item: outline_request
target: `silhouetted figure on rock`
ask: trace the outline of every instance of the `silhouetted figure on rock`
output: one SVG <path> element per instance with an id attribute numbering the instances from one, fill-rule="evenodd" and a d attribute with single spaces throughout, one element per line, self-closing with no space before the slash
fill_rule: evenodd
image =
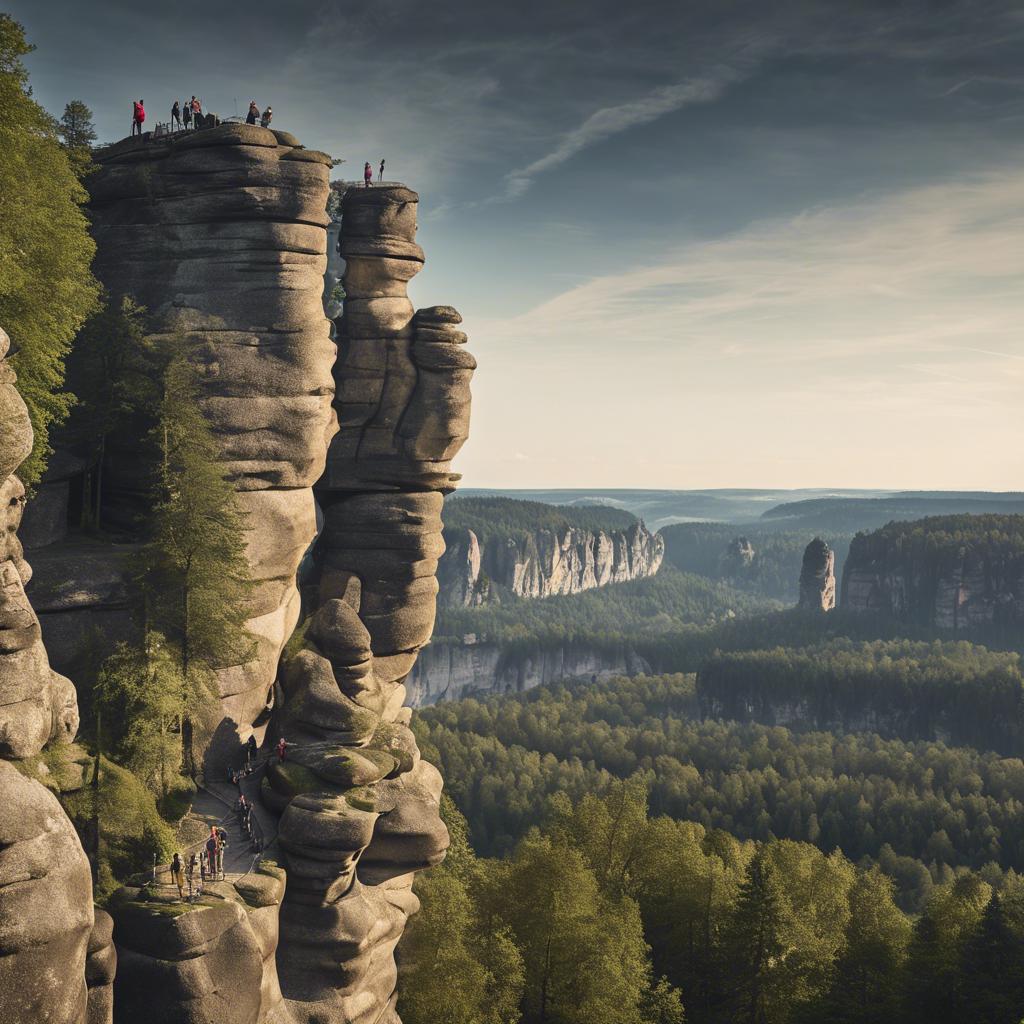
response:
<path id="1" fill-rule="evenodd" d="M 182 128 L 181 117 L 181 110 L 179 101 L 176 99 L 172 107 L 171 116 L 171 125 L 173 131 L 175 129 L 179 130 Z"/>
<path id="2" fill-rule="evenodd" d="M 173 856 L 170 868 L 173 881 L 177 887 L 179 895 L 179 899 L 183 899 L 184 895 L 185 879 L 183 864 L 179 853 L 175 852 Z"/>
<path id="3" fill-rule="evenodd" d="M 385 160 L 383 157 L 380 162 L 379 171 L 379 176 L 378 180 L 381 182 L 383 181 L 383 177 L 385 166 Z"/>
<path id="4" fill-rule="evenodd" d="M 144 101 L 141 98 L 133 103 L 133 114 L 131 132 L 132 137 L 137 134 L 141 137 L 143 130 L 143 125 L 145 118 Z"/>
<path id="5" fill-rule="evenodd" d="M 272 107 L 269 104 L 264 111 L 261 118 L 260 123 L 262 127 L 266 128 L 270 125 L 273 115 Z"/>
<path id="6" fill-rule="evenodd" d="M 370 163 L 366 162 L 364 166 L 364 187 L 371 188 L 373 173 Z"/>
<path id="7" fill-rule="evenodd" d="M 248 112 L 246 119 L 246 123 L 252 125 L 256 125 L 257 121 L 260 117 L 260 111 L 254 99 L 250 101 Z"/>

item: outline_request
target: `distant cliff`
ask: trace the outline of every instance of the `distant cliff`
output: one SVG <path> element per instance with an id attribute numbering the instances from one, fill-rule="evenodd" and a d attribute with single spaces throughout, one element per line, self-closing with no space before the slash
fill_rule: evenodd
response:
<path id="1" fill-rule="evenodd" d="M 578 593 L 610 584 L 654 576 L 664 557 L 664 540 L 631 515 L 612 508 L 547 506 L 541 503 L 491 498 L 455 500 L 446 506 L 444 534 L 447 550 L 439 565 L 440 602 L 454 608 L 498 602 L 505 596 L 535 598 Z"/>
<path id="2" fill-rule="evenodd" d="M 855 536 L 843 572 L 840 605 L 849 611 L 885 612 L 908 623 L 948 630 L 967 630 L 995 626 L 1018 626 L 1024 623 L 1024 515 L 964 515 L 927 518 L 912 522 L 890 524 L 871 533 Z"/>
<path id="3" fill-rule="evenodd" d="M 492 642 L 457 644 L 441 641 L 424 648 L 406 681 L 410 706 L 420 707 L 465 697 L 520 692 L 555 681 L 642 675 L 653 671 L 650 662 L 629 649 L 616 649 L 584 641 L 548 645 L 539 641 L 511 648 Z"/>

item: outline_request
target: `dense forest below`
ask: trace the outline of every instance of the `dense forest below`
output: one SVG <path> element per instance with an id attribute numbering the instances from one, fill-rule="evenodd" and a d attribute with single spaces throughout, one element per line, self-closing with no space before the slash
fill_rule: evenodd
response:
<path id="1" fill-rule="evenodd" d="M 843 732 L 868 729 L 904 739 L 939 739 L 1014 753 L 1020 750 L 1024 733 L 1024 689 L 1019 654 L 993 651 L 965 642 L 861 641 L 835 639 L 806 647 L 720 653 L 711 656 L 701 668 L 696 686 L 703 716 L 803 726 Z"/>
<path id="2" fill-rule="evenodd" d="M 466 822 L 445 796 L 442 806 L 453 840 L 446 862 L 416 880 L 424 908 L 413 920 L 403 948 L 408 966 L 398 1008 L 407 1024 L 496 1024 L 520 1020 L 530 1024 L 833 1024 L 1016 1024 L 1024 998 L 1024 882 L 1014 874 L 961 872 L 931 889 L 915 919 L 896 906 L 892 881 L 881 870 L 791 839 L 741 840 L 724 831 L 648 813 L 645 779 L 635 776 L 577 798 L 557 793 L 508 858 L 479 858 L 468 841 Z"/>
<path id="3" fill-rule="evenodd" d="M 1019 758 L 934 742 L 908 742 L 867 733 L 842 736 L 745 723 L 698 720 L 693 676 L 673 675 L 540 687 L 525 694 L 441 704 L 418 713 L 414 723 L 422 747 L 442 768 L 448 791 L 467 818 L 474 845 L 480 853 L 501 854 L 510 851 L 559 793 L 574 803 L 638 772 L 646 778 L 653 811 L 750 839 L 811 841 L 826 853 L 838 847 L 852 860 L 871 859 L 897 881 L 903 907 L 918 911 L 934 886 L 966 868 L 982 870 L 995 881 L 1007 870 L 1024 871 L 1024 763 Z"/>

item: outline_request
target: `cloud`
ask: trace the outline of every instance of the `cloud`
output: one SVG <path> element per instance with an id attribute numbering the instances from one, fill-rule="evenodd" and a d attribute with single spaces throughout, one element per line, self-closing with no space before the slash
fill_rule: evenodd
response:
<path id="1" fill-rule="evenodd" d="M 536 177 L 565 163 L 585 149 L 639 125 L 647 124 L 690 105 L 715 101 L 739 75 L 732 69 L 722 68 L 712 75 L 658 88 L 636 100 L 599 109 L 588 117 L 577 127 L 565 134 L 552 150 L 524 167 L 508 172 L 503 199 L 512 200 L 522 196 L 531 186 Z"/>

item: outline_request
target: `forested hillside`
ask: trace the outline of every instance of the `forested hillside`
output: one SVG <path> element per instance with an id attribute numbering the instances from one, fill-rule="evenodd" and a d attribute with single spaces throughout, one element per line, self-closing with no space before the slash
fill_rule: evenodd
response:
<path id="1" fill-rule="evenodd" d="M 565 506 L 501 497 L 469 497 L 453 496 L 445 501 L 443 516 L 446 531 L 471 529 L 482 542 L 512 538 L 521 539 L 543 530 L 559 533 L 569 529 L 579 529 L 593 532 L 623 530 L 638 522 L 637 517 L 626 511 L 599 504 Z"/>
<path id="2" fill-rule="evenodd" d="M 700 575 L 791 604 L 796 604 L 802 559 L 806 546 L 818 533 L 813 529 L 793 530 L 714 523 L 684 523 L 664 526 L 660 532 L 665 541 L 665 561 L 681 571 Z M 847 553 L 852 534 L 849 530 L 833 531 L 823 529 L 821 533 L 835 552 L 837 576 Z M 739 537 L 748 541 L 750 554 L 747 559 L 737 558 L 732 546 Z"/>

